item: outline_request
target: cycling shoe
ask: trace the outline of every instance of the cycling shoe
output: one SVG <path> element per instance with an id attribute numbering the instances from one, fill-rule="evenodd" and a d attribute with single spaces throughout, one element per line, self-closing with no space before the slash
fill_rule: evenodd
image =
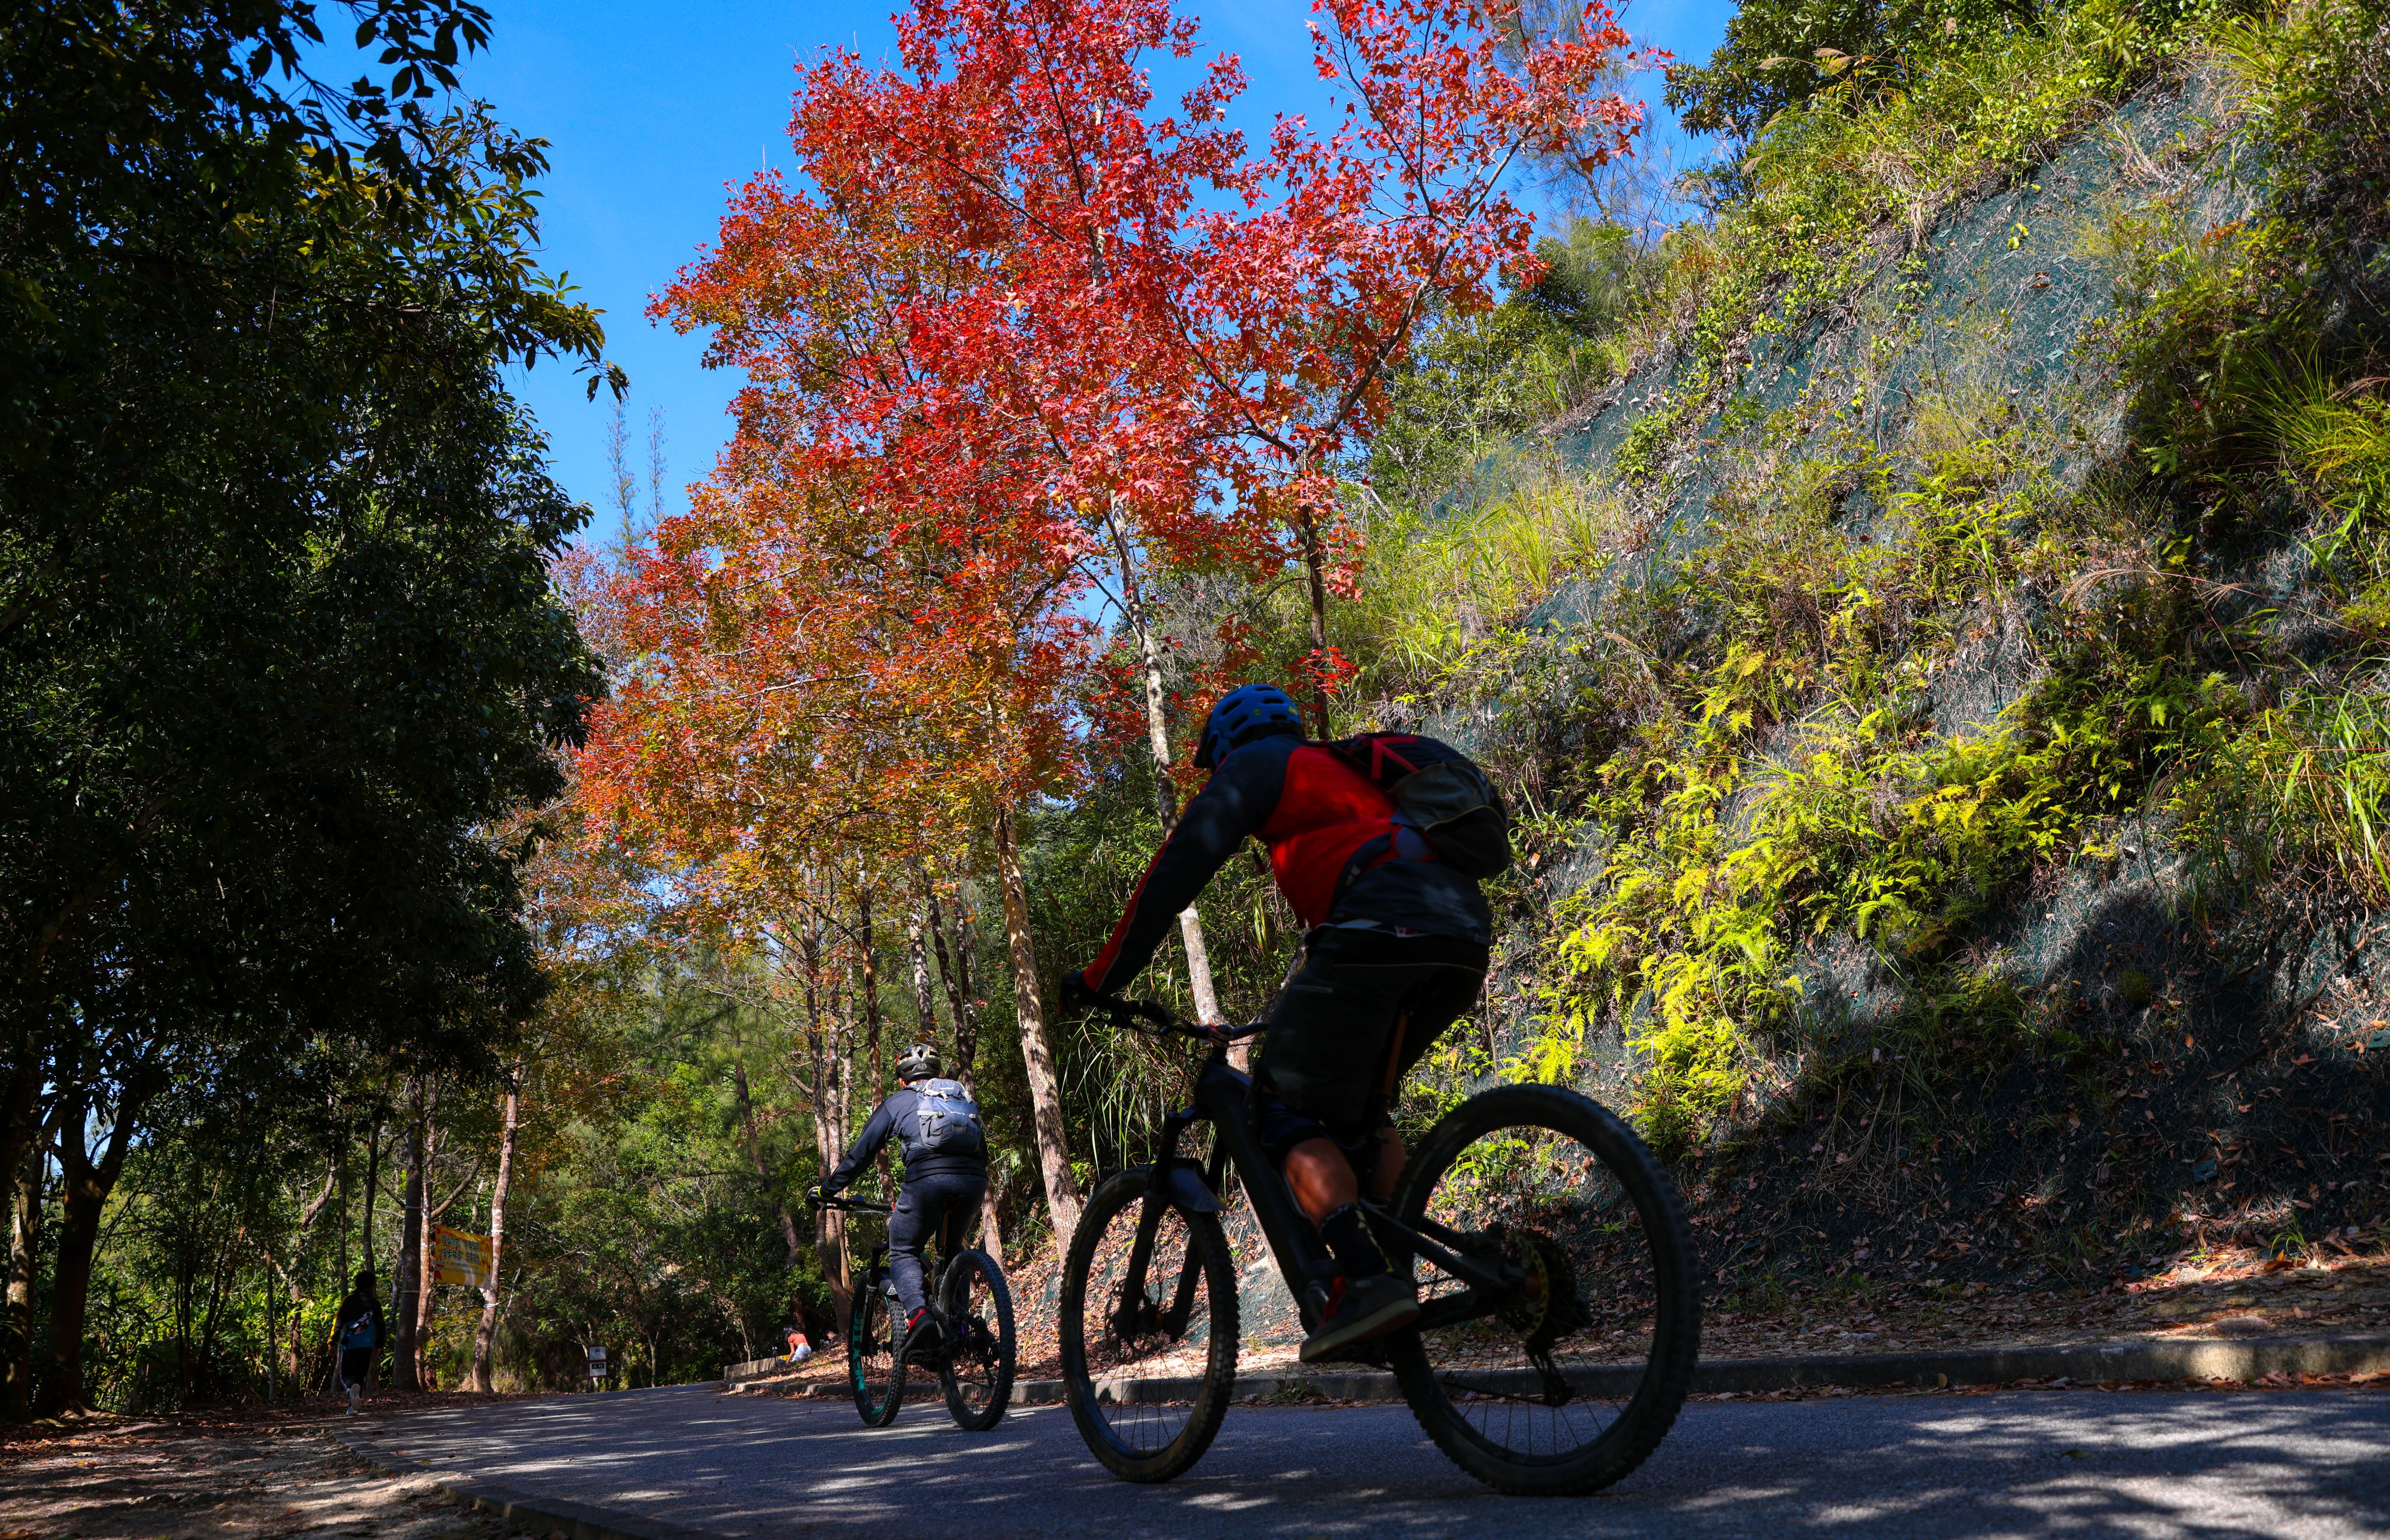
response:
<path id="1" fill-rule="evenodd" d="M 1348 1346 L 1396 1331 L 1417 1320 L 1420 1313 L 1415 1286 L 1388 1271 L 1356 1280 L 1339 1279 L 1328 1311 L 1318 1329 L 1305 1339 L 1298 1354 L 1303 1363 L 1316 1363 Z"/>

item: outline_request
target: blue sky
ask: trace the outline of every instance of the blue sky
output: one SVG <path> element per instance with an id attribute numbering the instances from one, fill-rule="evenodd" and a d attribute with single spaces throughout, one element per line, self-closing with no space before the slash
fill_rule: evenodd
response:
<path id="1" fill-rule="evenodd" d="M 702 342 L 646 320 L 646 303 L 714 232 L 730 186 L 767 163 L 788 164 L 785 127 L 796 61 L 829 45 L 851 45 L 875 60 L 893 47 L 888 0 L 848 5 L 717 0 L 673 8 L 608 0 L 496 0 L 492 48 L 469 61 L 462 83 L 520 131 L 550 140 L 552 169 L 543 186 L 546 265 L 568 272 L 582 299 L 604 310 L 610 355 L 628 371 L 631 459 L 646 499 L 646 421 L 657 405 L 665 414 L 665 510 L 682 506 L 681 488 L 705 475 L 728 431 L 725 409 L 737 379 L 700 366 Z M 1239 116 L 1250 134 L 1279 111 L 1317 110 L 1322 99 L 1309 67 L 1303 0 L 1189 0 L 1207 49 L 1238 52 L 1252 80 Z M 610 396 L 588 403 L 571 371 L 548 364 L 516 380 L 550 439 L 555 472 L 567 491 L 599 509 L 598 535 L 611 535 L 607 444 Z M 1724 0 L 1638 0 L 1626 19 L 1637 39 L 1701 61 L 1715 47 L 1732 6 Z"/>

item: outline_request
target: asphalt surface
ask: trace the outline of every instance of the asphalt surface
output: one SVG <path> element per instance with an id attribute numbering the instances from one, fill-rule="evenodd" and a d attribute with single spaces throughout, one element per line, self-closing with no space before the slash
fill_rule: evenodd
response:
<path id="1" fill-rule="evenodd" d="M 1665 1444 L 1635 1476 L 1590 1498 L 1520 1499 L 1492 1494 L 1445 1461 L 1399 1405 L 1236 1408 L 1197 1469 L 1167 1485 L 1140 1487 L 1112 1480 L 1088 1457 L 1063 1407 L 1018 1409 L 992 1434 L 962 1434 L 936 1403 L 907 1406 L 893 1428 L 866 1431 L 847 1405 L 721 1396 L 713 1387 L 682 1387 L 408 1414 L 341 1430 L 393 1465 L 431 1469 L 451 1482 L 570 1502 L 638 1534 L 1013 1537 L 1255 1535 L 1790 1537 L 1814 1534 L 1859 1536 L 2390 1536 L 2390 1392 L 2361 1391 L 2206 1393 L 2063 1392 L 1690 1405 Z"/>

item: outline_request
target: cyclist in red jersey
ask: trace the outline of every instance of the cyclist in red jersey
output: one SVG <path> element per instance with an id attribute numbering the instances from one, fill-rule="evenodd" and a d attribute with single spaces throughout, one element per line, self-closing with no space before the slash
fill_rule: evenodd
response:
<path id="1" fill-rule="evenodd" d="M 1341 1275 L 1302 1356 L 1307 1363 L 1409 1324 L 1420 1314 L 1414 1286 L 1393 1274 L 1363 1221 L 1356 1163 L 1368 1172 L 1373 1197 L 1390 1196 L 1403 1163 L 1403 1148 L 1385 1112 L 1400 1076 L 1480 995 L 1487 965 L 1492 918 L 1477 879 L 1442 862 L 1415 828 L 1397 819 L 1388 795 L 1326 746 L 1305 740 L 1294 702 L 1274 686 L 1245 685 L 1223 696 L 1208 716 L 1195 764 L 1212 774 L 1160 850 L 1099 956 L 1062 982 L 1065 1008 L 1120 992 L 1148 965 L 1181 912 L 1249 836 L 1267 846 L 1278 886 L 1305 928 L 1304 961 L 1268 1011 L 1270 1028 L 1257 1070 L 1263 1139 L 1336 1260 Z"/>

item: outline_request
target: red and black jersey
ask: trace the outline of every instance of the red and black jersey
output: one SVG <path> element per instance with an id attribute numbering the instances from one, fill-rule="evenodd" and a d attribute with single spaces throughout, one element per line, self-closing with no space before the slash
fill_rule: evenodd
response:
<path id="1" fill-rule="evenodd" d="M 1158 853 L 1103 951 L 1084 974 L 1088 986 L 1100 994 L 1117 993 L 1141 971 L 1163 943 L 1176 918 L 1249 836 L 1267 846 L 1278 886 L 1305 928 L 1356 922 L 1491 944 L 1491 916 L 1476 879 L 1437 862 L 1416 830 L 1396 822 L 1389 796 L 1326 747 L 1290 735 L 1251 742 L 1227 755 Z M 1345 881 L 1357 855 L 1363 869 Z"/>

